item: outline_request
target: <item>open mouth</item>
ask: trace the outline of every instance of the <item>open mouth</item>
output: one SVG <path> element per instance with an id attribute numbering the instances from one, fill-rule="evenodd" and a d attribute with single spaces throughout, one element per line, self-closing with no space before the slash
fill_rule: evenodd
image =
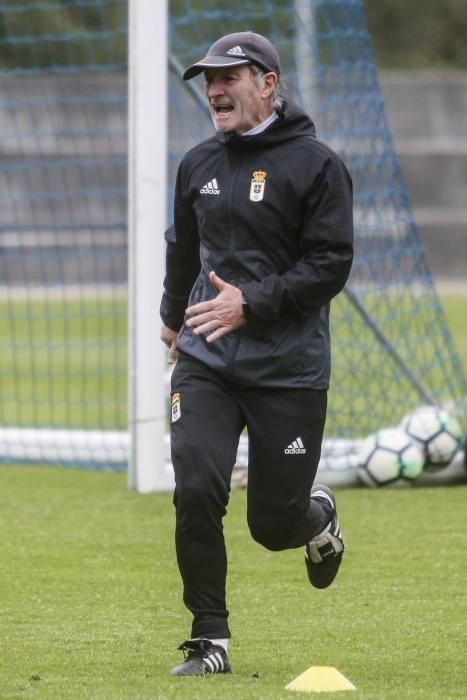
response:
<path id="1" fill-rule="evenodd" d="M 222 115 L 226 115 L 233 111 L 233 106 L 231 105 L 212 105 L 212 109 L 214 110 L 215 114 L 219 116 Z"/>

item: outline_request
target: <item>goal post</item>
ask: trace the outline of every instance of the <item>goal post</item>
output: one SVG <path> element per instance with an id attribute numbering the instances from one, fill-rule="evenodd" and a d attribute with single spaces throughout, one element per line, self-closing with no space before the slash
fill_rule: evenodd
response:
<path id="1" fill-rule="evenodd" d="M 166 227 L 167 195 L 167 91 L 168 13 L 167 0 L 129 0 L 128 94 L 129 98 L 128 205 L 128 253 L 129 367 L 128 380 L 130 449 L 128 471 L 128 486 L 142 492 L 165 490 L 170 482 L 164 451 L 164 437 L 166 430 L 166 399 L 163 380 L 166 353 L 159 337 L 160 329 L 158 306 L 163 281 L 164 239 L 163 233 Z"/>

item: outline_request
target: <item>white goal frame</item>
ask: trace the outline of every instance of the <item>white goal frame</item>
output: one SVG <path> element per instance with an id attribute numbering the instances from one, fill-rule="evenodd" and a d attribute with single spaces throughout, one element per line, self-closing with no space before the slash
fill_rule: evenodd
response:
<path id="1" fill-rule="evenodd" d="M 165 466 L 164 439 L 166 428 L 166 398 L 164 389 L 165 349 L 160 340 L 159 303 L 162 288 L 165 244 L 163 235 L 166 225 L 168 130 L 167 105 L 168 7 L 167 0 L 129 0 L 128 94 L 129 98 L 128 214 L 129 270 L 128 298 L 129 302 L 129 376 L 128 380 L 130 452 L 128 471 L 128 486 L 141 492 L 166 490 L 174 479 Z"/>

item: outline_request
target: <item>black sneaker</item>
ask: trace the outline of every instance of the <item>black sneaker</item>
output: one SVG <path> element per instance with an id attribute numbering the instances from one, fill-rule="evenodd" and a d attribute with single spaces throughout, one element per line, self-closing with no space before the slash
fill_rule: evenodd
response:
<path id="1" fill-rule="evenodd" d="M 183 651 L 185 656 L 184 660 L 170 671 L 170 674 L 176 676 L 200 676 L 208 674 L 231 673 L 231 668 L 224 648 L 206 639 L 195 639 L 186 641 L 177 648 Z"/>
<path id="2" fill-rule="evenodd" d="M 305 546 L 305 561 L 309 580 L 314 587 L 321 589 L 328 587 L 336 577 L 341 563 L 344 550 L 344 543 L 337 516 L 335 499 L 330 489 L 326 485 L 316 484 L 311 491 L 310 498 L 321 500 L 332 509 L 331 519 L 324 529 Z"/>

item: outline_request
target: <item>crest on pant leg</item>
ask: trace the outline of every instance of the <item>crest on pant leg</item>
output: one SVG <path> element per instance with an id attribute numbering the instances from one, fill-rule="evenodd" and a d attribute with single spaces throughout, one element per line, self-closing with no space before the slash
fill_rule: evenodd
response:
<path id="1" fill-rule="evenodd" d="M 172 394 L 171 405 L 171 422 L 173 423 L 179 420 L 181 416 L 181 402 L 180 393 L 177 392 Z"/>

